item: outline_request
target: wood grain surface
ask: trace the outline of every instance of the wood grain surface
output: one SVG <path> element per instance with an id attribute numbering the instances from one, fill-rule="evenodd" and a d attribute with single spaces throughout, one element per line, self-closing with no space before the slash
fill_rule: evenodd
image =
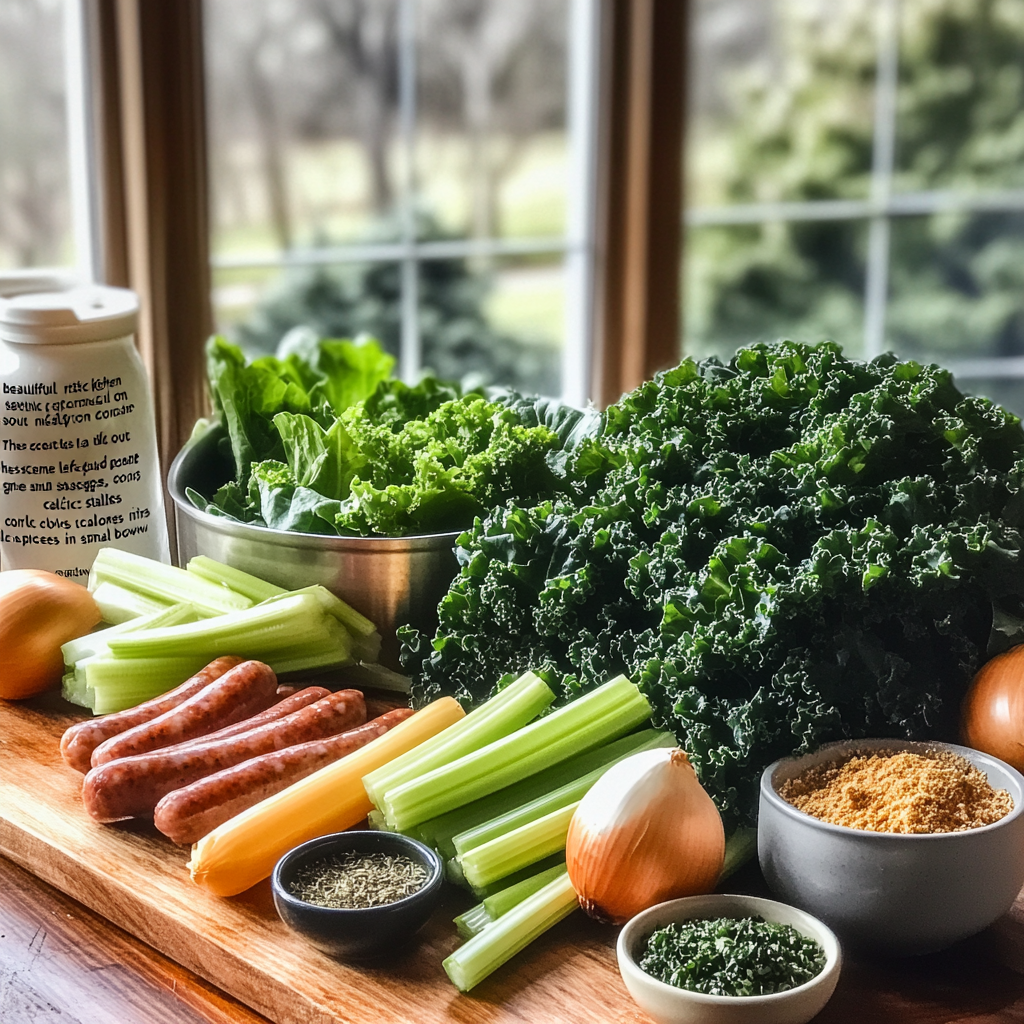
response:
<path id="1" fill-rule="evenodd" d="M 287 930 L 277 917 L 266 882 L 233 899 L 219 899 L 196 887 L 187 876 L 188 850 L 174 846 L 146 823 L 100 827 L 87 816 L 80 802 L 81 776 L 62 762 L 57 745 L 63 729 L 78 717 L 56 698 L 0 706 L 0 853 L 195 974 L 279 1024 L 350 1024 L 463 1022 L 621 1022 L 638 1020 L 637 1012 L 620 981 L 614 959 L 614 933 L 575 914 L 529 948 L 512 967 L 498 972 L 467 996 L 455 992 L 440 964 L 459 942 L 450 918 L 470 905 L 469 897 L 453 890 L 425 929 L 420 942 L 405 954 L 378 967 L 349 967 L 320 954 Z"/>
<path id="2" fill-rule="evenodd" d="M 0 851 L 43 882 L 0 860 L 0 1020 L 7 1024 L 266 1024 L 318 1024 L 378 1022 L 598 1022 L 647 1024 L 622 987 L 614 961 L 614 932 L 574 914 L 467 996 L 455 992 L 439 964 L 458 942 L 449 919 L 471 902 L 454 890 L 427 927 L 420 946 L 380 967 L 351 968 L 322 956 L 286 930 L 275 916 L 266 884 L 232 900 L 219 900 L 192 886 L 186 871 L 187 851 L 170 844 L 149 826 L 100 827 L 86 817 L 79 800 L 81 777 L 63 764 L 56 749 L 59 734 L 76 716 L 59 700 L 0 706 Z M 1024 1021 L 1024 898 L 1009 914 L 985 934 L 934 956 L 892 961 L 847 959 L 836 994 L 818 1019 L 819 1024 L 1007 1024 Z M 753 864 L 728 884 L 732 891 L 764 892 L 762 878 Z"/>

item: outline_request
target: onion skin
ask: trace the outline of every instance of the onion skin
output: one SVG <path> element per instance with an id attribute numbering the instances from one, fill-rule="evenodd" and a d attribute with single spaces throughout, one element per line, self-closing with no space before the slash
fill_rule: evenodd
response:
<path id="1" fill-rule="evenodd" d="M 582 908 L 589 916 L 604 923 L 621 924 L 643 910 L 666 900 L 709 892 L 717 882 L 724 861 L 725 839 L 720 813 L 700 784 L 682 749 L 661 749 L 637 754 L 613 766 L 585 795 L 570 824 L 566 847 L 567 870 Z"/>
<path id="2" fill-rule="evenodd" d="M 0 698 L 10 700 L 27 698 L 59 686 L 64 672 L 61 645 L 88 632 L 100 622 L 102 616 L 92 596 L 86 588 L 65 578 L 40 570 L 8 570 L 0 573 L 0 651 L 4 652 L 0 672 Z"/>
<path id="3" fill-rule="evenodd" d="M 1001 759 L 1020 771 L 1024 771 L 1024 645 L 1018 645 L 988 661 L 976 674 L 964 700 L 961 711 L 960 737 L 963 744 Z"/>

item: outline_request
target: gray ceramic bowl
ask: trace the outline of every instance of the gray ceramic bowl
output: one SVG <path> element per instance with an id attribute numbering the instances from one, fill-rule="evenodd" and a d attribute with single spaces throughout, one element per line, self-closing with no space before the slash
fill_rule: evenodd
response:
<path id="1" fill-rule="evenodd" d="M 781 898 L 821 918 L 854 946 L 895 955 L 913 955 L 942 949 L 987 927 L 1008 910 L 1024 884 L 1024 777 L 1004 762 L 966 747 L 939 743 L 917 743 L 895 740 L 861 740 L 827 745 L 811 755 L 777 761 L 764 771 L 760 786 L 758 852 L 761 868 L 768 885 Z M 838 760 L 859 752 L 932 750 L 939 748 L 960 753 L 985 773 L 994 788 L 1008 790 L 1015 808 L 997 823 L 968 831 L 931 834 L 876 833 L 828 824 L 800 811 L 779 796 L 776 787 L 813 765 Z"/>
<path id="2" fill-rule="evenodd" d="M 640 1007 L 659 1024 L 804 1024 L 818 1014 L 831 997 L 838 980 L 841 963 L 841 952 L 835 935 L 819 921 L 798 909 L 767 899 L 743 895 L 714 894 L 666 901 L 638 914 L 627 923 L 620 933 L 617 945 L 618 965 L 627 989 Z M 717 996 L 688 991 L 665 983 L 649 975 L 638 966 L 644 944 L 653 931 L 670 923 L 703 918 L 756 916 L 768 921 L 790 925 L 819 943 L 825 949 L 826 963 L 821 973 L 801 986 L 772 995 L 739 997 Z"/>

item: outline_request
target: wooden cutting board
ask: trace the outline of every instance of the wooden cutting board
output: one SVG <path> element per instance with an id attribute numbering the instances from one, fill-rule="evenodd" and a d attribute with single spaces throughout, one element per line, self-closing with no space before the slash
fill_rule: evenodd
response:
<path id="1" fill-rule="evenodd" d="M 379 1024 L 383 1022 L 513 1022 L 619 1022 L 643 1020 L 619 979 L 614 953 L 615 930 L 592 923 L 578 913 L 567 919 L 467 995 L 458 994 L 444 973 L 440 962 L 460 943 L 450 919 L 471 905 L 469 896 L 453 890 L 421 934 L 422 941 L 404 956 L 375 968 L 347 966 L 322 955 L 288 930 L 276 916 L 267 881 L 232 900 L 214 897 L 189 881 L 187 848 L 175 847 L 150 825 L 99 826 L 86 815 L 80 801 L 81 775 L 63 764 L 57 744 L 64 729 L 81 716 L 57 698 L 41 698 L 19 704 L 0 703 L 0 853 L 279 1024 Z"/>

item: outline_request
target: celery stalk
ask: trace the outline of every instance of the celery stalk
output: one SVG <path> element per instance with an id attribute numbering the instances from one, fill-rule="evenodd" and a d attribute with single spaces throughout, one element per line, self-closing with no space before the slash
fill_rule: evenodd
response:
<path id="1" fill-rule="evenodd" d="M 167 603 L 187 602 L 209 615 L 218 615 L 251 607 L 253 603 L 250 599 L 222 585 L 211 582 L 183 569 L 114 548 L 101 548 L 96 556 L 89 579 L 89 589 L 94 592 L 102 582 L 110 582 L 139 594 Z"/>
<path id="2" fill-rule="evenodd" d="M 92 695 L 89 705 L 95 714 L 104 714 L 128 708 L 165 692 L 187 679 L 211 660 L 202 656 L 178 656 L 124 660 L 108 657 L 89 658 L 78 664 L 84 669 L 87 686 Z"/>
<path id="3" fill-rule="evenodd" d="M 473 752 L 387 791 L 381 809 L 393 827 L 403 830 L 508 786 L 570 757 L 608 742 L 630 731 L 650 717 L 650 705 L 634 684 L 620 676 L 547 716 Z M 131 643 L 127 638 L 119 643 Z"/>
<path id="4" fill-rule="evenodd" d="M 476 827 L 498 816 L 518 809 L 523 805 L 581 777 L 598 767 L 607 767 L 625 757 L 644 750 L 677 745 L 674 736 L 666 731 L 643 729 L 553 766 L 502 790 L 422 823 L 415 830 L 444 856 L 450 858 L 457 854 L 453 841 L 455 835 Z"/>
<path id="5" fill-rule="evenodd" d="M 512 909 L 565 871 L 564 861 L 505 888 L 486 898 L 461 915 L 455 918 L 454 922 L 460 935 L 464 938 L 469 939 Z"/>
<path id="6" fill-rule="evenodd" d="M 470 990 L 527 945 L 572 912 L 579 903 L 567 874 L 563 873 L 526 899 L 451 954 L 443 963 L 444 969 L 455 986 L 463 993 Z"/>
<path id="7" fill-rule="evenodd" d="M 210 582 L 224 586 L 256 603 L 287 593 L 286 589 L 261 579 L 248 573 L 224 564 L 203 555 L 197 555 L 189 560 L 186 570 Z"/>
<path id="8" fill-rule="evenodd" d="M 100 582 L 92 594 L 104 621 L 116 625 L 126 623 L 136 618 L 153 614 L 169 607 L 169 603 L 134 591 L 109 581 Z"/>
<path id="9" fill-rule="evenodd" d="M 208 660 L 228 652 L 256 658 L 279 649 L 300 649 L 303 645 L 321 642 L 328 636 L 339 638 L 347 635 L 337 621 L 325 615 L 313 595 L 303 594 L 279 599 L 241 611 L 232 612 L 190 624 L 146 630 L 110 638 L 108 645 L 114 657 L 139 658 L 193 654 L 206 656 Z"/>
<path id="10" fill-rule="evenodd" d="M 483 902 L 473 905 L 468 911 L 452 919 L 459 934 L 464 939 L 469 939 L 483 931 L 488 926 L 494 922 L 488 913 Z"/>
<path id="11" fill-rule="evenodd" d="M 363 781 L 369 799 L 380 810 L 386 792 L 456 760 L 520 729 L 548 707 L 554 699 L 554 694 L 544 681 L 528 671 L 459 721 L 428 741 L 366 776 Z"/>
<path id="12" fill-rule="evenodd" d="M 565 843 L 570 821 L 579 801 L 577 800 L 487 842 L 473 848 L 458 858 L 464 877 L 471 886 L 480 887 L 500 880 L 565 848 Z"/>
<path id="13" fill-rule="evenodd" d="M 355 636 L 369 637 L 377 631 L 373 622 L 361 614 L 325 587 L 318 585 L 313 585 L 291 593 L 312 593 L 321 604 L 325 611 L 331 614 Z"/>
<path id="14" fill-rule="evenodd" d="M 538 862 L 531 864 L 524 868 L 487 885 L 481 886 L 472 886 L 463 878 L 461 884 L 471 892 L 479 900 L 483 900 L 496 894 L 508 887 L 551 867 L 559 866 L 564 867 L 565 863 L 565 851 L 562 849 Z"/>
<path id="15" fill-rule="evenodd" d="M 653 749 L 658 747 L 675 746 L 675 740 L 672 734 L 651 732 L 653 736 L 649 741 L 635 746 L 592 771 L 564 785 L 452 837 L 452 844 L 457 853 L 461 854 L 541 817 L 574 801 L 578 801 L 614 763 L 641 750 Z"/>
<path id="16" fill-rule="evenodd" d="M 167 625 L 172 625 L 195 620 L 197 616 L 193 606 L 181 603 L 96 631 L 65 643 L 61 649 L 65 664 L 71 666 L 83 658 L 109 652 L 106 642 L 109 637 L 146 628 Z"/>

